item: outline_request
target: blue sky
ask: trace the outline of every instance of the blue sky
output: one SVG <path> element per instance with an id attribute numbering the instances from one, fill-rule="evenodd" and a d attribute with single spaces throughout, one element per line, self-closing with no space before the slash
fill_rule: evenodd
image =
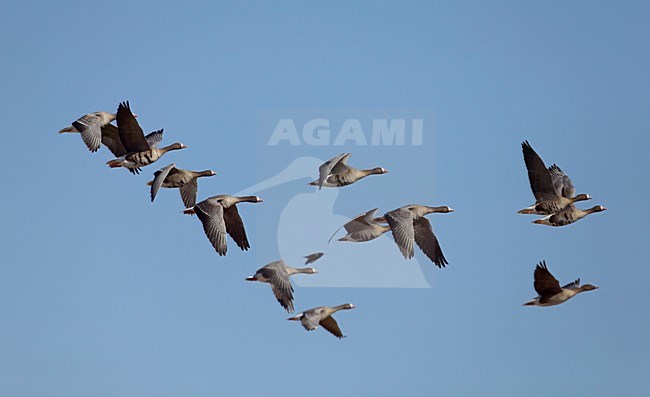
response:
<path id="1" fill-rule="evenodd" d="M 218 4 L 213 2 L 49 3 L 5 3 L 0 19 L 3 144 L 0 149 L 5 181 L 0 216 L 0 389 L 5 396 L 193 396 L 277 394 L 294 395 L 433 395 L 541 396 L 566 390 L 585 395 L 646 395 L 650 392 L 649 303 L 647 183 L 650 104 L 650 6 L 644 2 L 481 2 L 331 3 L 324 5 L 264 2 Z M 242 279 L 279 255 L 275 206 L 285 193 L 307 192 L 307 178 L 291 182 L 283 192 L 268 191 L 264 203 L 240 207 L 253 248 L 245 253 L 233 249 L 222 259 L 210 247 L 197 220 L 179 214 L 182 206 L 177 192 L 162 191 L 152 206 L 145 183 L 155 170 L 173 161 L 187 169 L 214 169 L 219 175 L 199 182 L 199 197 L 240 191 L 278 173 L 298 154 L 325 159 L 344 151 L 353 152 L 352 165 L 389 167 L 390 174 L 372 177 L 340 191 L 333 214 L 348 217 L 377 206 L 387 210 L 412 202 L 452 206 L 456 213 L 430 216 L 451 266 L 440 271 L 418 255 L 422 272 L 433 288 L 296 288 L 296 309 L 352 302 L 359 308 L 335 316 L 348 339 L 338 340 L 320 329 L 311 334 L 289 321 L 267 286 L 246 284 Z M 304 147 L 304 153 L 266 147 L 265 115 L 281 113 L 298 118 L 315 112 L 337 120 L 356 111 L 433 115 L 433 128 L 427 127 L 422 148 Z M 56 132 L 87 111 L 114 110 L 121 100 L 129 100 L 146 131 L 165 127 L 165 142 L 181 141 L 189 147 L 145 169 L 140 177 L 106 167 L 110 152 L 88 153 L 79 137 Z M 537 226 L 515 212 L 533 202 L 519 146 L 527 138 L 547 163 L 557 162 L 572 178 L 579 192 L 588 193 L 609 210 L 562 229 Z M 561 283 L 580 278 L 601 288 L 554 308 L 525 308 L 520 305 L 534 296 L 532 275 L 535 264 L 543 258 Z M 327 256 L 316 266 L 327 272 Z M 322 247 L 298 249 L 305 255 Z"/>

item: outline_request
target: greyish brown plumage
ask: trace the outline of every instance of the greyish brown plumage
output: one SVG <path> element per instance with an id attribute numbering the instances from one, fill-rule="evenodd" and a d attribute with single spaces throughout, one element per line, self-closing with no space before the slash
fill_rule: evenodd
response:
<path id="1" fill-rule="evenodd" d="M 454 210 L 447 206 L 433 207 L 418 205 L 408 205 L 386 213 L 384 217 L 391 229 L 393 237 L 401 252 L 406 259 L 411 259 L 414 255 L 414 244 L 418 245 L 422 251 L 434 264 L 440 268 L 445 267 L 448 263 L 443 254 L 437 238 L 433 232 L 432 227 L 425 215 L 432 213 L 444 213 L 453 212 Z"/>
<path id="2" fill-rule="evenodd" d="M 196 196 L 198 187 L 197 178 L 202 177 L 215 176 L 217 174 L 211 170 L 199 171 L 201 172 L 176 168 L 175 164 L 170 164 L 155 172 L 153 180 L 146 183 L 151 187 L 151 201 L 153 202 L 160 188 L 178 188 L 180 192 L 181 198 L 186 208 L 194 207 L 196 201 Z"/>
<path id="3" fill-rule="evenodd" d="M 366 242 L 379 237 L 390 230 L 390 226 L 380 224 L 388 221 L 383 217 L 375 217 L 378 207 L 357 216 L 339 228 L 328 241 L 329 243 L 342 227 L 348 233 L 337 241 L 356 242 Z"/>
<path id="4" fill-rule="evenodd" d="M 347 310 L 355 308 L 354 304 L 347 303 L 345 304 L 333 307 L 328 307 L 324 306 L 313 308 L 301 313 L 296 316 L 288 318 L 288 320 L 296 321 L 300 321 L 304 328 L 308 331 L 315 330 L 320 325 L 339 339 L 345 337 L 339 327 L 332 315 L 336 312 L 342 310 Z"/>
<path id="5" fill-rule="evenodd" d="M 181 143 L 177 142 L 166 147 L 158 148 L 147 139 L 133 114 L 128 101 L 119 104 L 117 115 L 117 126 L 119 139 L 126 153 L 106 163 L 112 168 L 124 167 L 134 174 L 140 173 L 140 168 L 153 163 L 169 151 L 183 149 L 187 147 Z M 155 137 L 162 136 L 163 129 L 149 135 Z"/>
<path id="6" fill-rule="evenodd" d="M 295 274 L 315 274 L 319 272 L 315 269 L 311 268 L 294 268 L 285 264 L 284 260 L 279 260 L 268 264 L 261 268 L 252 276 L 246 278 L 246 281 L 258 281 L 270 284 L 275 297 L 282 307 L 290 313 L 294 312 L 293 297 L 293 287 L 291 286 L 290 277 Z"/>
<path id="7" fill-rule="evenodd" d="M 534 274 L 534 288 L 539 296 L 525 303 L 524 306 L 551 306 L 560 304 L 568 300 L 579 293 L 592 290 L 599 288 L 588 283 L 580 287 L 580 279 L 561 287 L 558 280 L 553 276 L 547 268 L 545 261 L 541 261 L 536 267 Z"/>
<path id="8" fill-rule="evenodd" d="M 111 127 L 115 129 L 117 128 L 110 123 L 116 119 L 116 114 L 101 111 L 87 114 L 74 121 L 71 126 L 61 129 L 58 133 L 80 133 L 84 143 L 91 152 L 96 152 L 99 148 L 101 143 L 107 144 L 104 141 L 104 135 L 111 132 Z"/>
<path id="9" fill-rule="evenodd" d="M 256 196 L 250 196 L 238 197 L 227 195 L 216 195 L 200 202 L 191 208 L 188 208 L 183 211 L 186 214 L 196 214 L 202 223 L 206 235 L 216 251 L 221 256 L 226 255 L 227 250 L 226 235 L 230 235 L 237 245 L 244 251 L 249 249 L 250 245 L 247 238 L 243 222 L 237 209 L 236 204 L 244 202 L 253 203 L 261 203 L 263 200 Z"/>
<path id="10" fill-rule="evenodd" d="M 349 185 L 369 175 L 378 174 L 384 174 L 389 171 L 384 168 L 380 167 L 364 170 L 357 169 L 348 165 L 347 161 L 351 155 L 350 153 L 345 153 L 331 159 L 324 163 L 319 168 L 319 178 L 309 183 L 312 186 L 318 186 L 319 190 L 323 187 L 340 187 Z"/>
<path id="11" fill-rule="evenodd" d="M 570 179 L 555 164 L 551 167 L 547 168 L 543 161 L 528 142 L 524 141 L 522 144 L 522 151 L 528 174 L 530 186 L 536 201 L 534 205 L 518 211 L 518 213 L 525 214 L 530 214 L 549 215 L 557 212 L 574 202 L 588 200 L 591 198 L 586 194 L 582 194 L 575 196 L 575 189 Z"/>
<path id="12" fill-rule="evenodd" d="M 569 225 L 593 213 L 605 211 L 605 207 L 598 205 L 586 210 L 582 210 L 575 207 L 575 206 L 571 204 L 558 212 L 537 220 L 533 221 L 533 223 L 557 227 Z"/>

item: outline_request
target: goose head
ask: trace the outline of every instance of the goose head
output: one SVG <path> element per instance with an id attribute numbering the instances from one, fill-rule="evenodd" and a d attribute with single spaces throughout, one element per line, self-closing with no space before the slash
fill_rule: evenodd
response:
<path id="1" fill-rule="evenodd" d="M 376 167 L 370 170 L 371 175 L 372 174 L 384 174 L 388 173 L 388 170 L 382 167 Z"/>

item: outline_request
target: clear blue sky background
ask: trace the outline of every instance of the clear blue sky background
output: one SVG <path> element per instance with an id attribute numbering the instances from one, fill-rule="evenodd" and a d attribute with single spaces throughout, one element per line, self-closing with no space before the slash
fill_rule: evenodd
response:
<path id="1" fill-rule="evenodd" d="M 556 394 L 646 396 L 650 391 L 648 224 L 650 120 L 650 6 L 645 2 L 417 2 L 308 5 L 301 3 L 251 2 L 239 5 L 210 2 L 32 2 L 5 2 L 0 16 L 2 153 L 3 187 L 0 216 L 0 393 L 4 396 L 194 396 L 279 394 L 288 395 L 445 395 L 542 396 Z M 201 181 L 199 196 L 236 192 L 258 181 L 258 114 L 273 108 L 308 109 L 432 109 L 436 117 L 430 168 L 417 170 L 411 189 L 402 190 L 403 202 L 452 205 L 457 213 L 432 217 L 451 265 L 442 271 L 422 261 L 432 289 L 297 288 L 297 308 L 353 302 L 359 308 L 336 316 L 348 338 L 340 341 L 320 329 L 312 334 L 289 322 L 266 286 L 245 284 L 243 278 L 278 254 L 258 250 L 275 237 L 274 226 L 263 223 L 264 204 L 241 208 L 254 248 L 219 258 L 206 241 L 198 221 L 179 214 L 181 204 L 177 192 L 163 191 L 152 206 L 145 184 L 156 166 L 176 161 L 186 169 L 215 169 L 220 175 Z M 146 131 L 165 127 L 168 141 L 180 140 L 190 148 L 173 154 L 138 177 L 107 168 L 108 150 L 89 154 L 79 137 L 56 132 L 87 111 L 114 110 L 120 100 L 130 100 Z M 610 209 L 562 229 L 537 226 L 514 212 L 532 202 L 519 145 L 527 138 L 547 162 L 559 162 L 579 188 Z M 521 304 L 535 295 L 531 284 L 534 265 L 543 258 L 562 283 L 579 277 L 602 287 L 555 308 L 521 308 Z M 379 186 L 406 178 L 408 157 L 383 156 L 392 173 L 345 189 L 367 201 L 339 213 L 353 216 L 381 195 Z M 366 154 L 354 163 L 380 165 L 382 159 Z M 326 147 L 310 152 L 324 158 L 343 150 Z M 289 160 L 279 156 L 278 169 Z"/>

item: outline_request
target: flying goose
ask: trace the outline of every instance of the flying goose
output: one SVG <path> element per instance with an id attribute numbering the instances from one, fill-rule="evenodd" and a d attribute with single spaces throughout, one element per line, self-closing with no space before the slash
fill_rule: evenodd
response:
<path id="1" fill-rule="evenodd" d="M 168 151 L 184 149 L 186 146 L 178 142 L 162 148 L 158 148 L 146 139 L 142 130 L 132 112 L 128 101 L 120 103 L 117 113 L 117 125 L 119 140 L 127 153 L 106 163 L 112 168 L 124 167 L 134 174 L 138 174 L 141 168 L 150 164 L 156 161 Z M 162 129 L 153 133 L 153 136 L 162 138 Z"/>
<path id="2" fill-rule="evenodd" d="M 200 177 L 213 176 L 217 174 L 213 170 L 200 171 L 200 172 L 181 169 L 176 168 L 175 164 L 173 163 L 155 172 L 153 180 L 146 183 L 151 187 L 151 201 L 153 202 L 160 188 L 179 188 L 180 194 L 183 202 L 186 208 L 194 207 L 196 200 L 196 195 L 198 187 L 197 180 Z"/>
<path id="3" fill-rule="evenodd" d="M 448 263 L 442 252 L 441 248 L 430 223 L 424 216 L 430 213 L 444 213 L 453 212 L 454 210 L 447 206 L 433 207 L 418 205 L 408 205 L 386 213 L 384 217 L 388 223 L 392 231 L 393 237 L 401 252 L 406 259 L 411 259 L 414 255 L 414 243 L 416 243 L 424 253 L 434 264 L 440 268 L 444 267 Z"/>
<path id="4" fill-rule="evenodd" d="M 100 111 L 98 112 L 90 113 L 83 116 L 74 121 L 71 126 L 61 129 L 58 133 L 80 133 L 83 141 L 91 152 L 96 152 L 99 148 L 103 140 L 103 133 L 106 128 L 116 127 L 109 123 L 116 119 L 116 114 Z"/>
<path id="5" fill-rule="evenodd" d="M 321 258 L 324 254 L 323 252 L 316 252 L 303 257 L 304 258 L 306 259 L 305 263 L 306 265 L 314 262 Z"/>
<path id="6" fill-rule="evenodd" d="M 238 197 L 227 195 L 216 195 L 200 202 L 191 208 L 184 209 L 183 213 L 188 214 L 196 214 L 202 223 L 205 234 L 217 252 L 221 256 L 226 255 L 227 250 L 226 237 L 226 233 L 230 236 L 243 251 L 250 249 L 243 222 L 235 205 L 242 202 L 257 203 L 264 201 L 256 196 L 250 196 Z"/>
<path id="7" fill-rule="evenodd" d="M 366 242 L 379 237 L 390 230 L 390 226 L 382 225 L 379 223 L 387 223 L 386 219 L 383 217 L 375 217 L 378 207 L 357 216 L 339 228 L 328 241 L 328 244 L 341 228 L 345 228 L 347 234 L 337 241 L 358 242 Z"/>
<path id="8" fill-rule="evenodd" d="M 245 281 L 257 281 L 271 284 L 272 291 L 281 306 L 289 313 L 293 313 L 294 309 L 293 300 L 293 288 L 290 282 L 290 276 L 300 273 L 307 274 L 314 274 L 319 272 L 315 269 L 311 268 L 294 268 L 285 264 L 284 260 L 279 260 L 268 264 L 261 268 L 252 276 L 246 278 Z"/>
<path id="9" fill-rule="evenodd" d="M 557 227 L 569 225 L 583 218 L 592 213 L 605 211 L 607 209 L 600 205 L 595 206 L 589 209 L 583 210 L 576 208 L 572 203 L 558 212 L 534 221 L 532 223 Z"/>
<path id="10" fill-rule="evenodd" d="M 522 144 L 522 151 L 528 174 L 531 189 L 536 199 L 536 203 L 517 212 L 523 214 L 529 214 L 550 215 L 561 210 L 570 204 L 579 201 L 589 200 L 591 198 L 586 194 L 582 194 L 575 196 L 575 189 L 570 179 L 555 165 L 549 168 L 546 167 L 543 161 L 526 140 Z"/>
<path id="11" fill-rule="evenodd" d="M 349 185 L 369 175 L 376 174 L 384 174 L 389 171 L 381 167 L 376 167 L 372 169 L 364 170 L 357 169 L 348 165 L 347 161 L 351 154 L 345 153 L 331 159 L 324 163 L 319 168 L 319 178 L 309 183 L 312 186 L 318 186 L 319 190 L 323 187 L 340 187 Z"/>
<path id="12" fill-rule="evenodd" d="M 588 283 L 580 287 L 580 279 L 561 287 L 557 279 L 551 274 L 547 268 L 545 261 L 541 261 L 536 267 L 534 274 L 534 288 L 539 296 L 525 303 L 524 306 L 552 306 L 560 304 L 568 300 L 579 293 L 592 290 L 599 288 Z"/>
<path id="13" fill-rule="evenodd" d="M 313 308 L 301 313 L 296 316 L 288 318 L 288 320 L 296 321 L 300 321 L 305 329 L 309 331 L 315 330 L 320 325 L 339 339 L 344 337 L 336 321 L 331 315 L 340 310 L 347 310 L 355 308 L 355 306 L 349 303 L 348 303 L 330 308 L 325 306 Z"/>

